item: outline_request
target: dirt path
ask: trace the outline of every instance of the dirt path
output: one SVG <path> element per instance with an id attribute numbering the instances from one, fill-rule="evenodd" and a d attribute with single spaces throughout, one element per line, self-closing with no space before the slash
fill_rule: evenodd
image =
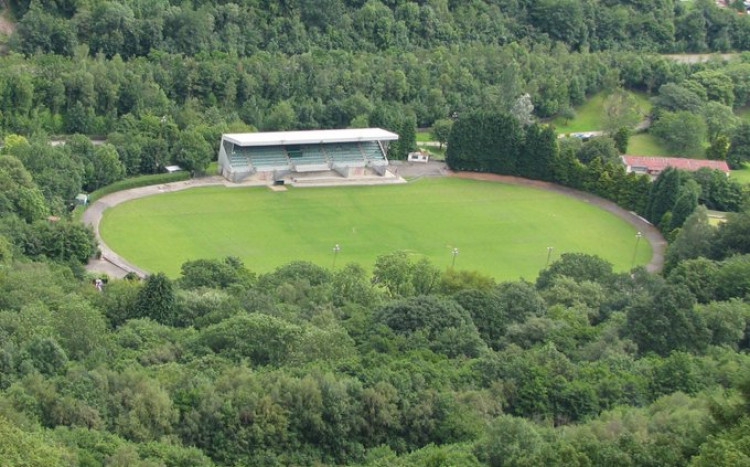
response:
<path id="1" fill-rule="evenodd" d="M 613 202 L 588 193 L 547 182 L 526 179 L 518 177 L 472 172 L 447 172 L 448 176 L 478 180 L 492 181 L 533 187 L 563 194 L 595 205 L 612 213 L 633 225 L 649 242 L 652 248 L 652 258 L 645 268 L 650 272 L 658 272 L 662 270 L 664 263 L 664 255 L 667 243 L 657 228 L 641 217 L 620 207 Z"/>

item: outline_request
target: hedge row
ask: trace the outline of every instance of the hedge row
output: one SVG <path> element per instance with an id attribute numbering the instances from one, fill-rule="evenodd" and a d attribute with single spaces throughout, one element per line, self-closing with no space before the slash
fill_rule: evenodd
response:
<path id="1" fill-rule="evenodd" d="M 96 190 L 89 195 L 89 204 L 108 194 L 119 191 L 151 185 L 181 181 L 191 178 L 190 172 L 186 171 L 178 171 L 180 172 L 152 174 L 139 176 L 121 180 Z"/>

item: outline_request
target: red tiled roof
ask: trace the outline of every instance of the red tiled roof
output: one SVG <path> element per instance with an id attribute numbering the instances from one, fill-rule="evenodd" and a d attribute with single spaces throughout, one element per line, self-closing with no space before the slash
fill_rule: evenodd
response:
<path id="1" fill-rule="evenodd" d="M 642 167 L 649 171 L 661 171 L 668 167 L 672 167 L 683 170 L 691 171 L 695 171 L 701 168 L 706 167 L 728 173 L 730 169 L 725 161 L 697 159 L 678 158 L 666 157 L 652 157 L 642 156 L 622 155 L 622 159 L 625 164 L 631 167 Z"/>

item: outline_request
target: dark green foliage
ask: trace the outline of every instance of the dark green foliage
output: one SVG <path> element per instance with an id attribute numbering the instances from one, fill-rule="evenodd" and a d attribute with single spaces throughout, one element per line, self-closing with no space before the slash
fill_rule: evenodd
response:
<path id="1" fill-rule="evenodd" d="M 737 126 L 731 136 L 730 141 L 729 149 L 727 153 L 726 158 L 730 168 L 735 169 L 741 168 L 742 164 L 745 162 L 750 161 L 750 123 L 744 122 Z"/>
<path id="2" fill-rule="evenodd" d="M 563 253 L 560 258 L 540 273 L 536 283 L 537 289 L 543 289 L 552 285 L 554 278 L 558 276 L 566 276 L 578 281 L 588 281 L 602 283 L 607 283 L 612 277 L 612 265 L 604 260 L 595 256 L 578 253 Z"/>
<path id="3" fill-rule="evenodd" d="M 677 263 L 677 265 L 671 268 L 667 279 L 670 284 L 680 284 L 686 286 L 695 297 L 699 303 L 708 303 L 712 301 L 716 298 L 716 291 L 717 275 L 719 267 L 715 262 L 704 257 L 698 257 L 694 259 L 683 259 Z M 668 256 L 668 259 L 675 261 L 674 255 Z"/>
<path id="4" fill-rule="evenodd" d="M 706 136 L 707 129 L 704 121 L 701 116 L 687 111 L 679 111 L 674 113 L 670 112 L 665 112 L 659 116 L 652 126 L 651 132 L 663 141 L 666 146 L 673 151 L 691 154 L 702 152 L 702 144 Z"/>
<path id="5" fill-rule="evenodd" d="M 750 253 L 750 211 L 745 210 L 738 213 L 729 213 L 725 222 L 721 223 L 718 227 L 715 241 L 713 244 L 713 257 L 720 259 L 736 254 L 745 254 Z"/>
<path id="6" fill-rule="evenodd" d="M 481 349 L 481 341 L 469 314 L 460 306 L 452 300 L 430 296 L 419 296 L 401 300 L 378 308 L 373 315 L 373 321 L 378 324 L 384 324 L 396 333 L 409 337 L 421 335 L 431 343 L 430 347 L 436 351 L 451 356 L 463 355 L 476 357 Z"/>
<path id="7" fill-rule="evenodd" d="M 576 155 L 581 162 L 585 164 L 589 164 L 595 159 L 600 159 L 601 163 L 616 162 L 619 156 L 618 151 L 612 138 L 605 136 L 589 139 L 578 151 Z"/>
<path id="8" fill-rule="evenodd" d="M 743 193 L 742 187 L 737 181 L 727 177 L 724 172 L 717 170 L 711 170 L 707 168 L 702 168 L 690 174 L 691 176 L 700 186 L 699 202 L 710 209 L 721 211 L 728 211 L 735 212 L 740 210 L 745 196 Z"/>
<path id="9" fill-rule="evenodd" d="M 453 126 L 453 120 L 444 118 L 442 119 L 436 120 L 433 124 L 431 131 L 431 137 L 436 141 L 440 142 L 440 147 L 442 150 L 443 145 L 448 141 L 452 126 Z"/>
<path id="10" fill-rule="evenodd" d="M 625 127 L 621 127 L 616 131 L 612 137 L 614 143 L 617 150 L 620 154 L 625 154 L 627 151 L 631 130 Z"/>
<path id="11" fill-rule="evenodd" d="M 452 169 L 461 170 L 472 170 L 513 175 L 517 173 L 517 167 L 523 132 L 517 120 L 508 114 L 481 112 L 473 112 L 465 116 L 461 116 L 453 125 L 449 139 L 446 155 L 446 161 Z"/>
<path id="12" fill-rule="evenodd" d="M 387 293 L 393 297 L 429 294 L 437 290 L 440 282 L 441 274 L 438 269 L 423 258 L 415 262 L 411 259 L 409 254 L 403 251 L 398 251 L 393 253 L 379 256 L 376 261 L 373 271 L 373 283 L 384 287 Z"/>
<path id="13" fill-rule="evenodd" d="M 682 173 L 674 168 L 669 167 L 662 171 L 652 185 L 649 195 L 645 213 L 648 220 L 654 224 L 659 225 L 662 219 L 667 212 L 671 212 L 677 198 L 679 190 L 683 180 Z"/>
<path id="14" fill-rule="evenodd" d="M 667 249 L 665 257 L 665 271 L 668 272 L 682 261 L 700 257 L 711 257 L 712 249 L 715 249 L 716 229 L 709 224 L 706 207 L 698 206 L 695 210 L 686 220 L 679 232 Z"/>
<path id="15" fill-rule="evenodd" d="M 507 323 L 506 311 L 495 292 L 487 290 L 466 289 L 459 292 L 453 296 L 453 300 L 470 313 L 473 323 L 475 324 L 480 335 L 487 345 L 495 349 L 499 348 L 506 331 Z"/>
<path id="16" fill-rule="evenodd" d="M 174 285 L 171 280 L 162 273 L 149 275 L 145 280 L 135 299 L 132 317 L 141 318 L 149 318 L 161 324 L 173 324 L 177 318 L 176 313 Z"/>
<path id="17" fill-rule="evenodd" d="M 670 231 L 680 227 L 695 209 L 698 205 L 698 201 L 701 190 L 699 185 L 693 180 L 687 180 L 680 188 L 677 194 L 674 205 L 671 211 L 672 214 L 669 227 Z"/>
<path id="18" fill-rule="evenodd" d="M 96 245 L 93 233 L 89 227 L 79 223 L 67 220 L 42 220 L 34 223 L 28 228 L 24 246 L 25 253 L 30 256 L 44 256 L 51 259 L 63 262 L 74 262 L 85 264 L 94 254 L 96 250 Z"/>
<path id="19" fill-rule="evenodd" d="M 417 126 L 416 118 L 412 113 L 403 118 L 398 130 L 399 140 L 393 143 L 396 145 L 395 151 L 389 151 L 389 154 L 394 154 L 396 159 L 406 159 L 409 152 L 416 150 L 416 124 Z"/>
<path id="20" fill-rule="evenodd" d="M 727 300 L 733 298 L 745 299 L 750 293 L 750 255 L 745 254 L 731 257 L 721 263 L 719 270 L 716 275 L 716 298 L 719 300 Z"/>
<path id="21" fill-rule="evenodd" d="M 557 137 L 553 129 L 549 126 L 545 126 L 535 123 L 525 128 L 525 139 L 519 155 L 518 168 L 518 174 L 524 177 L 541 180 L 554 180 L 554 164 L 558 156 Z"/>
<path id="22" fill-rule="evenodd" d="M 248 358 L 253 365 L 267 365 L 272 364 L 279 365 L 286 362 L 296 343 L 301 337 L 302 329 L 277 318 L 270 316 L 258 314 L 245 315 L 243 314 L 223 321 L 216 325 L 208 327 L 201 335 L 198 344 L 206 347 L 212 351 L 237 360 Z"/>
<path id="23" fill-rule="evenodd" d="M 681 285 L 665 285 L 652 299 L 636 304 L 627 311 L 627 323 L 625 327 L 625 332 L 638 346 L 639 352 L 643 354 L 651 352 L 664 356 L 675 350 L 698 352 L 704 351 L 708 343 L 710 336 L 703 317 L 694 310 L 695 299 L 687 288 Z"/>
<path id="24" fill-rule="evenodd" d="M 696 113 L 700 112 L 703 106 L 706 96 L 700 96 L 697 90 L 690 89 L 678 84 L 672 83 L 662 85 L 659 89 L 658 94 L 653 100 L 656 111 L 665 111 L 669 112 L 686 111 Z"/>
<path id="25" fill-rule="evenodd" d="M 45 375 L 52 375 L 57 374 L 63 371 L 68 361 L 67 354 L 54 339 L 48 338 L 38 338 L 27 345 L 27 351 L 32 358 L 34 367 L 41 373 Z"/>
<path id="26" fill-rule="evenodd" d="M 193 289 L 201 287 L 216 288 L 227 288 L 234 285 L 243 286 L 249 285 L 254 276 L 248 271 L 239 259 L 232 257 L 228 257 L 223 260 L 201 260 L 189 261 L 183 264 L 181 268 L 181 276 L 178 282 L 179 286 L 184 289 Z"/>
<path id="27" fill-rule="evenodd" d="M 750 305 L 739 300 L 735 299 L 724 302 L 715 302 L 699 307 L 698 312 L 702 314 L 706 322 L 708 328 L 711 334 L 710 345 L 725 346 L 730 348 L 737 349 L 740 342 L 744 340 L 750 323 Z"/>
<path id="28" fill-rule="evenodd" d="M 214 152 L 210 144 L 195 130 L 188 130 L 181 132 L 173 150 L 173 158 L 174 162 L 184 169 L 192 173 L 203 171 L 211 160 L 214 154 Z"/>

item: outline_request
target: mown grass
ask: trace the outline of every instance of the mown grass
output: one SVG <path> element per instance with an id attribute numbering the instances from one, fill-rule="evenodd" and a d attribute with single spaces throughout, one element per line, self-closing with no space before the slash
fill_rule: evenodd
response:
<path id="1" fill-rule="evenodd" d="M 652 156 L 684 157 L 693 158 L 701 158 L 705 157 L 705 153 L 693 153 L 675 152 L 669 149 L 656 137 L 649 133 L 640 133 L 631 136 L 628 143 L 628 149 L 627 153 L 631 155 Z"/>
<path id="2" fill-rule="evenodd" d="M 426 128 L 428 129 L 419 129 L 416 134 L 416 140 L 419 144 L 419 142 L 423 142 L 432 141 L 433 139 L 431 133 L 431 129 Z"/>
<path id="3" fill-rule="evenodd" d="M 545 265 L 548 245 L 554 247 L 552 260 L 565 252 L 586 252 L 599 255 L 613 263 L 618 270 L 629 269 L 634 251 L 635 228 L 617 217 L 590 204 L 562 195 L 526 187 L 450 178 L 425 179 L 402 185 L 290 189 L 284 192 L 274 192 L 262 187 L 248 188 L 204 187 L 133 200 L 105 211 L 100 228 L 103 237 L 110 247 L 129 260 L 150 271 L 163 271 L 173 277 L 178 276 L 181 263 L 192 259 L 237 256 L 253 271 L 266 272 L 293 260 L 306 260 L 332 268 L 334 244 L 339 244 L 338 265 L 353 261 L 371 268 L 377 256 L 398 250 L 404 250 L 429 259 L 441 269 L 450 266 L 452 248 L 459 248 L 456 268 L 476 270 L 502 280 L 524 278 L 533 279 Z M 640 242 L 636 263 L 645 264 L 651 257 L 650 245 Z"/>
<path id="4" fill-rule="evenodd" d="M 582 105 L 575 107 L 576 117 L 566 122 L 563 118 L 559 117 L 554 118 L 551 122 L 555 125 L 557 133 L 564 134 L 575 132 L 592 131 L 603 130 L 603 124 L 602 120 L 603 110 L 603 106 L 608 94 L 604 92 L 599 92 L 587 100 Z M 636 99 L 641 110 L 642 115 L 645 116 L 651 111 L 651 103 L 646 93 L 629 91 Z"/>
<path id="5" fill-rule="evenodd" d="M 750 163 L 744 163 L 742 169 L 736 170 L 732 170 L 730 174 L 730 178 L 739 182 L 743 184 L 750 184 Z"/>

